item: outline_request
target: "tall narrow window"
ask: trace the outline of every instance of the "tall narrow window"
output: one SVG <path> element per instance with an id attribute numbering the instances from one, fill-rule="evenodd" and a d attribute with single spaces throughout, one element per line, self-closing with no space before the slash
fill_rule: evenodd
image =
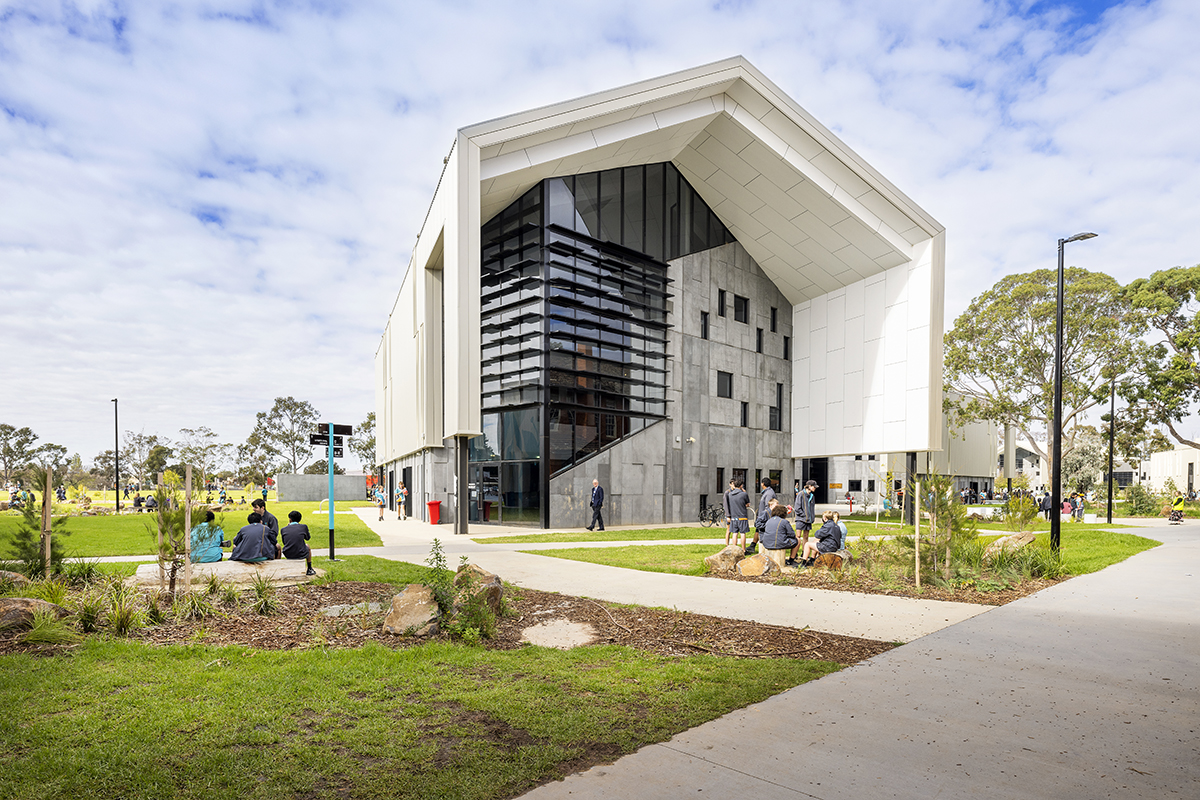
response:
<path id="1" fill-rule="evenodd" d="M 725 468 L 716 468 L 717 488 L 717 492 L 722 493 L 727 489 L 725 477 Z"/>
<path id="2" fill-rule="evenodd" d="M 778 309 L 773 306 L 770 310 L 770 331 L 773 333 L 777 332 Z"/>
<path id="3" fill-rule="evenodd" d="M 783 358 L 786 360 L 790 359 L 790 337 L 785 336 L 783 339 Z"/>
<path id="4" fill-rule="evenodd" d="M 748 298 L 734 295 L 734 313 L 735 321 L 743 323 L 748 323 Z"/>
<path id="5" fill-rule="evenodd" d="M 782 425 L 783 384 L 776 383 L 776 403 L 769 408 L 769 430 L 782 431 Z"/>
<path id="6" fill-rule="evenodd" d="M 745 401 L 741 402 L 740 421 L 740 427 L 749 427 L 749 403 Z"/>
<path id="7" fill-rule="evenodd" d="M 718 289 L 718 317 L 726 317 L 726 292 L 722 289 Z"/>
<path id="8" fill-rule="evenodd" d="M 732 374 L 727 372 L 717 371 L 717 394 L 719 397 L 732 398 Z"/>
<path id="9" fill-rule="evenodd" d="M 709 339 L 709 312 L 703 310 L 700 314 L 700 337 L 703 339 Z"/>
<path id="10" fill-rule="evenodd" d="M 763 333 L 764 333 L 762 328 L 756 328 L 756 353 L 763 353 Z"/>

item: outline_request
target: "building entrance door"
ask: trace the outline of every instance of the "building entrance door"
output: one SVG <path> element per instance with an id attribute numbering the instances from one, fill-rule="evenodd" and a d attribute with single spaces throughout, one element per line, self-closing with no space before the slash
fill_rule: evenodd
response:
<path id="1" fill-rule="evenodd" d="M 500 498 L 500 469 L 498 464 L 477 463 L 469 465 L 468 474 L 469 522 L 502 522 Z"/>

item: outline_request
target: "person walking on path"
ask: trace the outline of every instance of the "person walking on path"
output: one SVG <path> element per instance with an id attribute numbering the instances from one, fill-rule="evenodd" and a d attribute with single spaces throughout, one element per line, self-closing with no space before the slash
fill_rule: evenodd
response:
<path id="1" fill-rule="evenodd" d="M 819 487 L 815 480 L 808 480 L 805 484 L 804 488 L 797 500 L 795 510 L 797 524 L 796 532 L 801 538 L 803 544 L 807 544 L 815 518 L 815 489 Z"/>
<path id="2" fill-rule="evenodd" d="M 591 496 L 591 506 L 593 510 L 593 516 L 591 524 L 586 528 L 590 531 L 598 526 L 598 530 L 603 531 L 604 527 L 601 510 L 603 505 L 604 497 L 604 490 L 599 484 L 598 479 L 594 479 Z"/>
<path id="3" fill-rule="evenodd" d="M 407 519 L 406 506 L 408 491 L 403 481 L 400 481 L 395 493 L 396 497 L 398 520 L 403 521 Z"/>

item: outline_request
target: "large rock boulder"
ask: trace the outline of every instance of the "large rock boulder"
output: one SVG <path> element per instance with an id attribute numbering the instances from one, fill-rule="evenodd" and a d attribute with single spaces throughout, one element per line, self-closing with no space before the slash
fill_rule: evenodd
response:
<path id="1" fill-rule="evenodd" d="M 438 606 L 432 590 L 428 587 L 421 584 L 408 584 L 406 588 L 392 598 L 391 608 L 384 620 L 383 631 L 396 635 L 412 634 L 422 636 L 431 635 L 437 633 Z"/>
<path id="2" fill-rule="evenodd" d="M 744 558 L 737 563 L 737 572 L 744 577 L 753 577 L 778 575 L 781 571 L 774 561 L 763 552 Z"/>
<path id="3" fill-rule="evenodd" d="M 20 573 L 10 571 L 0 570 L 0 584 L 7 583 L 17 587 L 23 587 L 29 584 L 29 579 L 24 575 Z"/>
<path id="4" fill-rule="evenodd" d="M 1026 531 L 1006 536 L 996 540 L 987 546 L 984 553 L 985 560 L 990 560 L 1003 551 L 1013 552 L 1033 542 L 1035 538 L 1034 532 Z"/>
<path id="5" fill-rule="evenodd" d="M 68 615 L 69 611 L 59 606 L 39 599 L 25 598 L 0 598 L 0 630 L 12 628 L 26 628 L 32 625 L 35 612 L 41 610 L 53 612 L 59 619 Z"/>
<path id="6" fill-rule="evenodd" d="M 454 579 L 454 584 L 458 589 L 457 604 L 461 605 L 471 597 L 481 597 L 494 614 L 499 614 L 503 596 L 503 585 L 500 578 L 475 564 L 466 564 L 459 567 Z"/>
<path id="7" fill-rule="evenodd" d="M 710 572 L 720 573 L 733 571 L 739 562 L 745 557 L 743 548 L 733 545 L 728 545 L 717 553 L 706 557 L 704 561 Z"/>

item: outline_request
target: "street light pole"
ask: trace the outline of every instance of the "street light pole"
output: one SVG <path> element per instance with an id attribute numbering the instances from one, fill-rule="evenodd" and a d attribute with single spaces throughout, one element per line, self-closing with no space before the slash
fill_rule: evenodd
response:
<path id="1" fill-rule="evenodd" d="M 1112 525 L 1113 519 L 1114 489 L 1115 476 L 1113 471 L 1114 467 L 1115 423 L 1115 373 L 1110 390 L 1110 438 L 1108 460 L 1108 484 L 1107 523 Z"/>
<path id="2" fill-rule="evenodd" d="M 113 397 L 114 409 L 114 483 L 115 505 L 116 512 L 119 513 L 121 508 L 120 501 L 120 482 L 119 459 L 119 433 L 118 410 L 118 399 Z"/>
<path id="3" fill-rule="evenodd" d="M 1054 472 L 1051 497 L 1053 508 L 1051 515 L 1050 539 L 1052 552 L 1058 553 L 1060 548 L 1061 519 L 1062 416 L 1063 354 L 1065 291 L 1064 244 L 1093 238 L 1098 234 L 1085 232 L 1058 241 L 1058 259 L 1054 389 L 1053 412 L 1053 432 L 1052 467 Z"/>

